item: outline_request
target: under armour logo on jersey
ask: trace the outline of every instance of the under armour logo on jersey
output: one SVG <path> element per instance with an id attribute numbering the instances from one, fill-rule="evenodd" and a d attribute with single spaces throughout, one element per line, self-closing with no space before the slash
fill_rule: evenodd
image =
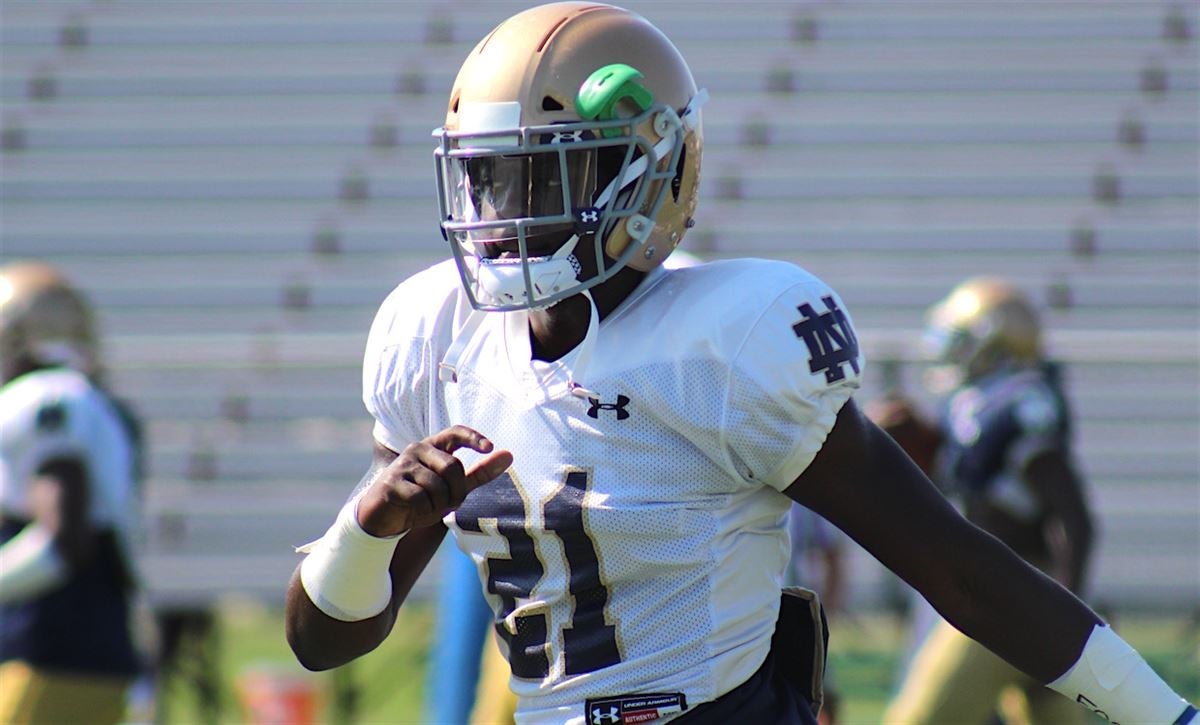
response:
<path id="1" fill-rule="evenodd" d="M 622 721 L 619 708 L 614 706 L 608 708 L 608 712 L 604 712 L 599 708 L 593 708 L 592 711 L 591 721 L 593 725 L 601 725 L 619 723 Z"/>
<path id="2" fill-rule="evenodd" d="M 618 420 L 624 420 L 630 417 L 630 413 L 626 410 L 626 406 L 630 403 L 630 399 L 624 395 L 617 395 L 616 404 L 603 403 L 597 398 L 587 398 L 590 404 L 590 408 L 587 412 L 588 416 L 597 419 L 599 418 L 599 411 L 604 410 L 608 410 L 615 411 Z"/>
<path id="3" fill-rule="evenodd" d="M 792 326 L 794 333 L 804 341 L 810 354 L 809 367 L 811 373 L 824 372 L 827 384 L 846 378 L 842 366 L 848 363 L 856 374 L 860 372 L 858 342 L 850 322 L 831 296 L 821 298 L 828 311 L 818 314 L 807 302 L 797 308 L 804 318 Z"/>

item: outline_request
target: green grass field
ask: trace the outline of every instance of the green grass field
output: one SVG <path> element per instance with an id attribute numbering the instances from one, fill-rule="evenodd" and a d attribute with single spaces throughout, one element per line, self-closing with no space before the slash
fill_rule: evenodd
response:
<path id="1" fill-rule="evenodd" d="M 215 718 L 199 709 L 194 691 L 182 678 L 169 684 L 164 702 L 166 723 L 244 723 L 250 719 L 240 703 L 239 688 L 255 672 L 269 671 L 283 676 L 304 678 L 321 697 L 320 722 L 336 723 L 343 709 L 336 706 L 338 693 L 357 692 L 352 723 L 422 723 L 422 699 L 426 658 L 432 627 L 432 612 L 428 606 L 414 606 L 404 611 L 394 633 L 377 651 L 334 673 L 306 674 L 293 660 L 284 640 L 280 612 L 245 604 L 222 607 L 214 645 L 220 672 L 220 709 Z M 894 617 L 871 615 L 833 623 L 829 662 L 843 697 L 841 721 L 847 725 L 878 723 L 891 689 L 904 632 Z M 1127 616 L 1115 620 L 1122 635 L 1143 653 L 1151 664 L 1180 692 L 1194 702 L 1200 701 L 1200 622 L 1181 616 Z"/>

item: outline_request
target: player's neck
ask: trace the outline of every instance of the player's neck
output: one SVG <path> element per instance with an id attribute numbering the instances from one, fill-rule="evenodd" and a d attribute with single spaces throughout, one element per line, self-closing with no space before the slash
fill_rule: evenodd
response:
<path id="1" fill-rule="evenodd" d="M 591 313 L 591 306 L 585 296 L 581 294 L 566 299 L 548 308 L 531 311 L 529 316 L 532 359 L 550 362 L 558 360 L 575 348 L 586 337 Z M 626 268 L 621 270 L 608 281 L 592 288 L 591 292 L 601 321 L 631 294 L 644 277 L 644 273 Z"/>

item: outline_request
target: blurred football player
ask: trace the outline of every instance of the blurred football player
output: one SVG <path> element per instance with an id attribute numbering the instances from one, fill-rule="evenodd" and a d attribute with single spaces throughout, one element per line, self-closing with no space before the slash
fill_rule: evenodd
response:
<path id="1" fill-rule="evenodd" d="M 130 629 L 130 606 L 135 581 L 128 538 L 136 522 L 137 432 L 131 416 L 98 384 L 99 358 L 92 314 L 84 299 L 56 269 L 43 263 L 25 262 L 0 267 L 0 362 L 4 381 L 0 394 L 0 723 L 117 723 L 125 715 L 125 693 L 139 666 Z"/>
<path id="2" fill-rule="evenodd" d="M 932 600 L 945 616 L 1030 675 L 1121 719 L 1172 723 L 1189 707 L 1079 600 L 959 515 L 885 433 L 865 419 L 852 399 L 865 365 L 846 305 L 830 287 L 793 264 L 761 260 L 730 260 L 670 271 L 661 265 L 694 223 L 702 147 L 699 92 L 683 57 L 660 31 L 636 13 L 598 3 L 567 2 L 531 8 L 501 23 L 472 50 L 454 82 L 434 152 L 441 227 L 454 258 L 411 277 L 385 300 L 368 337 L 363 398 L 374 419 L 375 462 L 326 535 L 309 545 L 289 588 L 286 623 L 290 643 L 300 662 L 313 670 L 335 667 L 376 648 L 448 529 L 476 562 L 511 669 L 519 723 L 740 722 L 813 723 L 819 702 L 825 640 L 818 602 L 809 590 L 780 590 L 788 558 L 786 515 L 793 499 L 833 522 Z"/>
<path id="3" fill-rule="evenodd" d="M 1046 359 L 1038 313 L 1020 289 L 1003 279 L 979 277 L 963 282 L 929 312 L 926 338 L 940 367 L 933 377 L 954 386 L 946 400 L 938 479 L 969 520 L 1007 544 L 1012 550 L 1074 592 L 1081 593 L 1093 540 L 1093 525 L 1085 488 L 1071 450 L 1071 418 L 1057 367 Z M 886 718 L 889 723 L 988 723 L 1005 688 L 1016 685 L 1024 695 L 1024 706 L 1008 713 L 1007 722 L 1083 723 L 1085 714 L 941 620 L 934 626 L 911 661 L 905 680 Z"/>

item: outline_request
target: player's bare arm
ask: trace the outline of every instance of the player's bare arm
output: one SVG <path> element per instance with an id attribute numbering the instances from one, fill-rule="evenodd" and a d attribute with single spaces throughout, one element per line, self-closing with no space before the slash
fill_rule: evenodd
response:
<path id="1" fill-rule="evenodd" d="M 948 621 L 1042 683 L 1053 681 L 1076 661 L 1098 619 L 1089 609 L 1065 589 L 1021 560 L 999 541 L 963 519 L 894 442 L 861 414 L 852 399 L 840 410 L 837 421 L 816 458 L 787 491 L 789 496 L 830 520 L 921 593 L 935 606 Z"/>
<path id="2" fill-rule="evenodd" d="M 77 571 L 85 566 L 94 553 L 93 542 L 96 534 L 88 522 L 88 489 L 86 468 L 77 459 L 57 458 L 45 463 L 30 483 L 29 491 L 30 505 L 36 522 L 47 529 L 53 536 L 56 549 L 67 565 Z"/>
<path id="3" fill-rule="evenodd" d="M 1046 537 L 1050 547 L 1052 574 L 1072 591 L 1079 592 L 1085 580 L 1086 568 L 1091 552 L 1094 535 L 1093 525 L 1082 484 L 1069 462 L 1060 451 L 1048 451 L 1029 460 L 1023 468 L 1023 478 L 1049 515 L 1046 525 L 1051 528 Z"/>
<path id="4" fill-rule="evenodd" d="M 387 569 L 391 597 L 379 613 L 359 619 L 347 620 L 343 615 L 333 616 L 313 602 L 311 576 L 307 584 L 300 565 L 294 573 L 287 592 L 286 623 L 288 641 L 301 664 L 314 671 L 336 667 L 375 649 L 391 631 L 398 610 L 447 533 L 440 518 L 460 504 L 470 491 L 502 474 L 512 463 L 512 455 L 506 451 L 494 451 L 491 442 L 477 432 L 463 426 L 454 426 L 409 446 L 399 453 L 375 442 L 372 464 L 362 482 L 364 489 L 352 508 L 362 535 L 378 540 L 368 544 L 382 546 L 390 540 L 394 546 Z M 464 447 L 488 454 L 468 471 L 452 452 Z M 331 561 L 333 567 L 345 562 Z"/>

